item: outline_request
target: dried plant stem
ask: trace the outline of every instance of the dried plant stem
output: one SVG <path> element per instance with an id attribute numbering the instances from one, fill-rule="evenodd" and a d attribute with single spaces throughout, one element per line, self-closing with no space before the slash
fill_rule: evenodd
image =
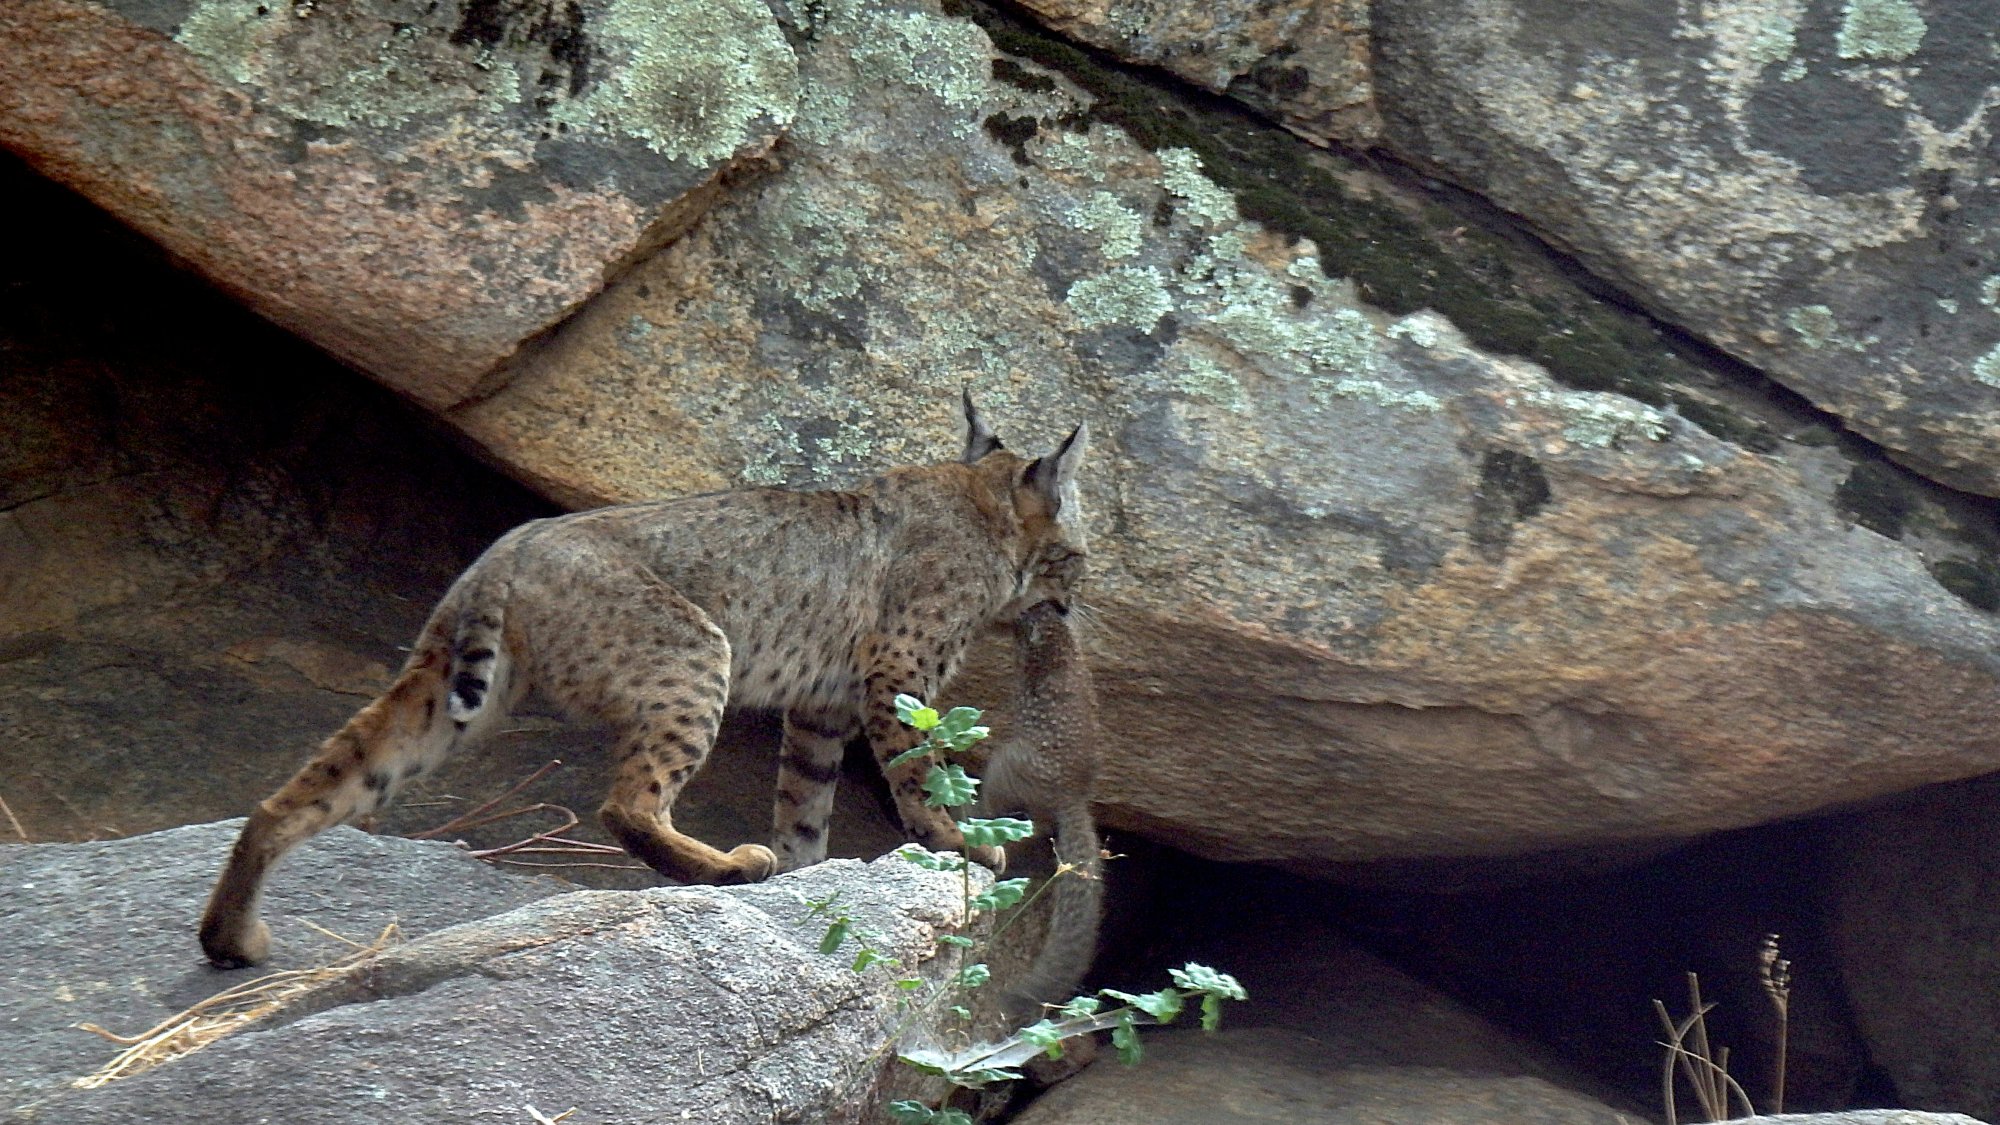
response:
<path id="1" fill-rule="evenodd" d="M 363 944 L 313 926 L 354 947 L 354 951 L 328 964 L 314 968 L 274 972 L 237 985 L 205 999 L 135 1036 L 121 1036 L 89 1022 L 74 1026 L 126 1047 L 93 1074 L 74 1080 L 73 1086 L 90 1089 L 145 1071 L 199 1049 L 243 1027 L 278 1012 L 296 998 L 356 970 L 400 938 L 397 925 L 390 922 L 372 943 Z"/>
<path id="2" fill-rule="evenodd" d="M 433 828 L 410 835 L 414 839 L 429 839 L 499 820 L 531 810 L 519 810 L 498 816 L 488 817 L 484 815 L 537 781 L 551 771 L 563 765 L 559 759 L 552 759 L 537 770 L 499 795 L 464 813 Z"/>
<path id="3" fill-rule="evenodd" d="M 13 831 L 23 843 L 31 842 L 30 838 L 21 823 L 5 800 L 3 796 L 0 796 L 0 813 L 4 813 L 7 821 Z"/>

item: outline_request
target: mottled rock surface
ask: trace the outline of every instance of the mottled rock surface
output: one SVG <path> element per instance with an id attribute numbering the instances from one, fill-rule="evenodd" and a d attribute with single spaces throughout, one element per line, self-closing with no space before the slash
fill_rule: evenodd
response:
<path id="1" fill-rule="evenodd" d="M 523 341 L 566 316 L 628 262 L 681 233 L 713 198 L 726 169 L 765 152 L 794 113 L 793 58 L 768 10 L 756 0 L 728 0 L 666 8 L 633 0 L 592 0 L 536 6 L 479 2 L 240 3 L 235 0 L 20 0 L 0 8 L 0 142 L 158 241 L 264 315 L 435 408 L 461 401 Z"/>
<path id="2" fill-rule="evenodd" d="M 1919 543 L 1923 490 L 1878 463 L 1857 464 L 1807 417 L 1734 412 L 1633 383 L 1668 408 L 1558 382 L 1588 383 L 1593 342 L 1620 373 L 1671 368 L 1651 336 L 1581 317 L 1524 346 L 1548 357 L 1546 367 L 1489 354 L 1438 314 L 1388 314 L 1367 299 L 1461 301 L 1467 334 L 1562 319 L 1567 297 L 1462 225 L 1437 236 L 1503 262 L 1486 273 L 1429 252 L 1396 213 L 1313 163 L 1295 169 L 1310 191 L 1218 186 L 1246 180 L 1175 142 L 1187 134 L 1242 138 L 1246 125 L 1183 115 L 1165 125 L 1016 56 L 999 60 L 983 26 L 924 6 L 854 1 L 825 7 L 801 33 L 801 110 L 784 172 L 720 204 L 695 232 L 636 269 L 550 338 L 504 390 L 451 418 L 547 493 L 576 505 L 751 484 L 820 485 L 957 450 L 956 389 L 969 384 L 1015 448 L 1045 449 L 1079 417 L 1098 435 L 1083 481 L 1094 532 L 1095 651 L 1111 747 L 1101 788 L 1105 820 L 1214 857 L 1292 862 L 1518 851 L 1582 842 L 1684 836 L 1995 768 L 2000 628 L 1932 577 L 1933 559 L 1985 547 Z M 1856 514 L 1875 471 L 1906 507 Z M 993 704 L 1007 689 L 975 668 L 956 698 Z M 1504 274 L 1527 300 L 1474 292 Z M 1021 32 L 988 21 L 1008 44 L 1032 53 Z M 1366 246 L 1408 255 L 1397 274 Z M 1339 221 L 1386 212 L 1372 232 Z"/>
<path id="3" fill-rule="evenodd" d="M 1988 778 L 1924 791 L 1860 817 L 1839 842 L 1846 863 L 1840 871 L 1833 923 L 1841 975 L 1858 1025 L 1876 1062 L 1890 1074 L 1906 1105 L 2000 1119 L 2000 969 L 1991 952 L 2000 942 L 2000 916 L 1992 892 L 2000 876 L 2000 846 L 1992 827 L 2000 815 L 2000 781 Z"/>
<path id="4" fill-rule="evenodd" d="M 1955 1113 L 1934 1113 L 1904 1110 L 1855 1110 L 1835 1113 L 1761 1115 L 1750 1117 L 1731 1119 L 1731 1125 L 1984 1125 L 1971 1117 Z"/>
<path id="5" fill-rule="evenodd" d="M 0 1068 L 15 1117 L 32 1121 L 274 1120 L 324 1122 L 527 1120 L 530 1105 L 551 1116 L 574 1107 L 582 1120 L 867 1121 L 884 1060 L 874 1053 L 899 1022 L 894 974 L 941 978 L 954 958 L 936 958 L 936 934 L 959 924 L 960 880 L 890 856 L 871 865 L 838 860 L 752 888 L 661 888 L 643 892 L 581 891 L 549 897 L 554 884 L 500 875 L 448 847 L 336 830 L 305 845 L 288 860 L 272 902 L 282 964 L 309 967 L 330 943 L 302 926 L 301 917 L 364 939 L 394 915 L 420 936 L 379 956 L 367 971 L 310 994 L 268 1020 L 173 1062 L 90 1091 L 70 1088 L 66 1080 L 101 1066 L 116 1047 L 68 1025 L 84 1019 L 130 1033 L 252 973 L 220 974 L 201 965 L 185 933 L 235 822 L 97 844 L 0 849 L 9 932 L 19 935 L 0 996 L 11 1048 Z M 857 929 L 905 969 L 858 973 L 816 949 L 827 922 L 809 917 L 809 901 L 836 895 Z"/>
<path id="6" fill-rule="evenodd" d="M 1209 91 L 1227 94 L 1272 114 L 1308 138 L 1363 144 L 1374 141 L 1380 130 L 1370 78 L 1369 4 L 1361 0 L 1289 0 L 1282 2 L 1151 3 L 1146 0 L 1024 0 L 1024 5 L 1055 30 L 1129 61 L 1160 67 Z"/>
<path id="7" fill-rule="evenodd" d="M 2000 101 L 1992 60 L 1998 32 L 1981 5 L 1900 0 L 1738 0 L 1694 6 L 1631 4 L 1597 8 L 1584 20 L 1569 6 L 1511 0 L 1395 0 L 1374 6 L 1376 89 L 1387 147 L 1521 215 L 1647 305 L 1767 372 L 1938 479 L 1989 495 L 2000 494 L 2000 251 L 1991 238 L 2000 214 L 1991 114 Z"/>
<path id="8" fill-rule="evenodd" d="M 1136 1067 L 1121 1066 L 1108 1057 L 1039 1098 L 1018 1120 L 1024 1125 L 1230 1125 L 1275 1121 L 1307 1121 L 1341 1125 L 1404 1125 L 1411 1122 L 1450 1122 L 1454 1125 L 1638 1125 L 1640 1116 L 1619 1110 L 1579 1088 L 1583 1084 L 1525 1043 L 1494 1028 L 1449 999 L 1343 941 L 1329 926 L 1293 918 L 1280 925 L 1217 919 L 1211 926 L 1206 959 L 1240 977 L 1250 1000 L 1226 1005 L 1222 1030 L 1168 1029 L 1143 1032 L 1144 1060 Z"/>

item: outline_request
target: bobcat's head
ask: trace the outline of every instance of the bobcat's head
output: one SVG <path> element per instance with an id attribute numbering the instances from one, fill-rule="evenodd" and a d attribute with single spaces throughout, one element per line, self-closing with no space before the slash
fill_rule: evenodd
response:
<path id="1" fill-rule="evenodd" d="M 1080 424 L 1053 453 L 1029 461 L 1005 450 L 966 392 L 964 403 L 969 435 L 961 461 L 1007 474 L 1014 513 L 1021 533 L 1017 563 L 1015 596 L 1008 615 L 1047 600 L 1067 609 L 1087 573 L 1088 543 L 1076 474 L 1088 442 L 1087 424 Z"/>

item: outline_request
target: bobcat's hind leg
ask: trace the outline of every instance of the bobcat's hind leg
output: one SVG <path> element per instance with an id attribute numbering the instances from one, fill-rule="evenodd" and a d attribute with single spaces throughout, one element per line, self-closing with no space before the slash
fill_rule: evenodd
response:
<path id="1" fill-rule="evenodd" d="M 827 834 L 846 743 L 861 731 L 859 720 L 852 715 L 795 708 L 786 712 L 774 812 L 773 844 L 781 871 L 790 871 L 824 861 L 827 854 Z"/>
<path id="2" fill-rule="evenodd" d="M 674 829 L 670 811 L 683 786 L 703 765 L 715 738 L 728 694 L 731 649 L 725 636 L 702 611 L 645 568 L 587 555 L 568 558 L 562 579 L 568 603 L 594 606 L 595 616 L 585 622 L 553 614 L 537 618 L 531 630 L 541 687 L 568 711 L 600 719 L 616 730 L 613 783 L 599 814 L 603 825 L 626 851 L 666 877 L 680 882 L 713 884 L 761 881 L 776 871 L 776 856 L 762 844 L 745 844 L 725 852 Z"/>
<path id="3" fill-rule="evenodd" d="M 200 943 L 209 961 L 225 969 L 260 963 L 269 955 L 269 929 L 258 915 L 262 888 L 271 867 L 294 846 L 326 829 L 386 806 L 403 781 L 434 766 L 452 746 L 473 732 L 460 730 L 444 713 L 446 649 L 440 642 L 421 647 L 388 692 L 366 706 L 322 745 L 314 757 L 274 794 L 260 803 L 245 825 L 208 900 L 199 928 Z"/>

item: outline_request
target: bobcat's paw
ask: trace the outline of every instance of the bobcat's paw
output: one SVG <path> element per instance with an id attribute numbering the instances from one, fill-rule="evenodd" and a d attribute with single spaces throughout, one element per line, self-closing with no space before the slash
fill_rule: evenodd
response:
<path id="1" fill-rule="evenodd" d="M 988 868 L 996 875 L 1004 874 L 1006 867 L 1006 853 L 1001 847 L 973 847 L 966 850 L 972 861 Z"/>
<path id="2" fill-rule="evenodd" d="M 778 872 L 779 866 L 777 856 L 770 848 L 759 844 L 742 844 L 731 850 L 729 857 L 734 867 L 733 878 L 737 881 L 745 883 L 762 882 Z"/>
<path id="3" fill-rule="evenodd" d="M 268 926 L 261 918 L 251 918 L 248 925 L 205 917 L 200 934 L 200 942 L 204 953 L 211 964 L 220 969 L 234 969 L 260 964 L 269 958 L 271 938 Z"/>

